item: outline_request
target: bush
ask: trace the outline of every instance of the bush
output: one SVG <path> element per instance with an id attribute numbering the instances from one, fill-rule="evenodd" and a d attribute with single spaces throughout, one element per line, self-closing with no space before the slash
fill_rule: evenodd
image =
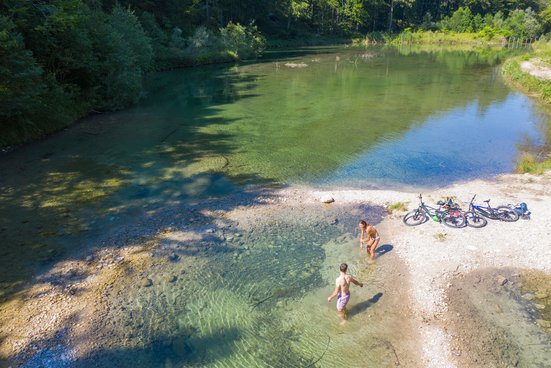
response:
<path id="1" fill-rule="evenodd" d="M 529 173 L 537 175 L 541 175 L 546 171 L 551 169 L 551 160 L 543 161 L 539 161 L 534 155 L 530 153 L 524 152 L 521 156 L 517 164 L 516 169 L 516 173 Z"/>
<path id="2" fill-rule="evenodd" d="M 488 41 L 492 40 L 497 34 L 497 30 L 489 26 L 485 26 L 479 33 L 479 36 L 482 38 L 486 39 Z"/>
<path id="3" fill-rule="evenodd" d="M 230 56 L 232 55 L 240 59 L 247 59 L 257 57 L 264 51 L 266 42 L 265 39 L 260 35 L 254 23 L 247 27 L 229 22 L 225 28 L 220 29 L 220 34 L 223 46 Z"/>

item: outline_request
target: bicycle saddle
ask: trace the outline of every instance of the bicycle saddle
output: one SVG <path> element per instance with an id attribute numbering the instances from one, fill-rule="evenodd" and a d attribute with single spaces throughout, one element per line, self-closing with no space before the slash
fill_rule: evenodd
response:
<path id="1" fill-rule="evenodd" d="M 484 202 L 489 203 L 490 201 L 490 199 L 486 200 L 484 200 Z"/>

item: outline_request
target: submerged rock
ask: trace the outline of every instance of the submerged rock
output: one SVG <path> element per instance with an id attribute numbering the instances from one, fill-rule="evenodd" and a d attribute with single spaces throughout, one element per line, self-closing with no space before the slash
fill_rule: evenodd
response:
<path id="1" fill-rule="evenodd" d="M 498 275 L 496 278 L 496 283 L 497 281 L 498 285 L 503 286 L 506 284 L 507 284 L 508 280 L 507 278 L 501 275 Z"/>
<path id="2" fill-rule="evenodd" d="M 153 283 L 151 279 L 147 278 L 148 279 L 143 280 L 142 285 L 144 287 L 149 287 L 153 285 Z"/>
<path id="3" fill-rule="evenodd" d="M 177 276 L 173 275 L 167 277 L 167 281 L 170 283 L 173 283 L 177 281 Z"/>

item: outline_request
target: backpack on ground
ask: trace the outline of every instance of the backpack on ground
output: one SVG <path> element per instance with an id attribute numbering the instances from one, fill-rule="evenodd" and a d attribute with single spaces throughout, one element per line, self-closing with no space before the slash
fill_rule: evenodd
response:
<path id="1" fill-rule="evenodd" d="M 514 206 L 514 210 L 518 213 L 520 218 L 525 219 L 530 219 L 531 212 L 529 211 L 526 203 L 522 202 Z"/>

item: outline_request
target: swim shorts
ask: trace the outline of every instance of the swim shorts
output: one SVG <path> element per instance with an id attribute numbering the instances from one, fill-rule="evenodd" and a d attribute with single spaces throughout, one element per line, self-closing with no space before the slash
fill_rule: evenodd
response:
<path id="1" fill-rule="evenodd" d="M 346 306 L 349 301 L 350 297 L 350 293 L 344 294 L 339 293 L 337 297 L 337 310 L 342 311 Z"/>

